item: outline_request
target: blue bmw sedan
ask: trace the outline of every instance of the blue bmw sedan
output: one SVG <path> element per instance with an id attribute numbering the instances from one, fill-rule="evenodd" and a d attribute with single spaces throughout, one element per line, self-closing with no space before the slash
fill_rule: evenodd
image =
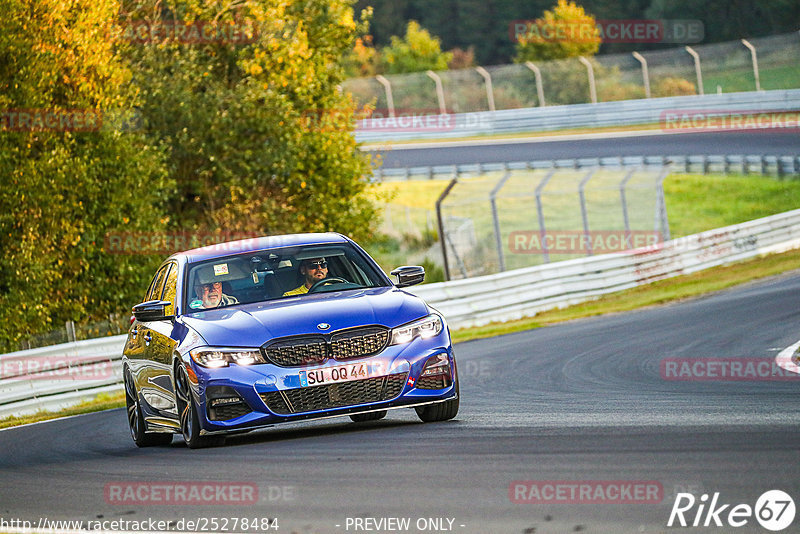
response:
<path id="1" fill-rule="evenodd" d="M 391 272 L 398 279 L 394 284 L 362 248 L 345 236 L 333 233 L 274 236 L 214 245 L 171 255 L 157 270 L 141 304 L 136 304 L 122 359 L 129 429 L 138 447 L 169 444 L 174 433 L 180 433 L 190 448 L 222 444 L 227 434 L 288 422 L 348 415 L 355 423 L 382 419 L 389 409 L 412 408 L 424 422 L 455 418 L 459 407 L 458 377 L 449 331 L 444 318 L 421 299 L 401 289 L 424 280 L 424 268 L 406 265 Z"/>

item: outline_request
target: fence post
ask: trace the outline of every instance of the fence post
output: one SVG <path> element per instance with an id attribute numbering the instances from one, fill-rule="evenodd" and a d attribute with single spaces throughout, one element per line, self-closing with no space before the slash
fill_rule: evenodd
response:
<path id="1" fill-rule="evenodd" d="M 65 322 L 65 327 L 68 341 L 75 342 L 76 340 L 76 335 L 74 322 L 70 320 Z"/>
<path id="2" fill-rule="evenodd" d="M 534 72 L 536 85 L 537 89 L 537 94 L 539 101 L 539 107 L 545 107 L 545 99 L 543 91 L 543 86 L 541 72 L 539 68 L 535 64 L 530 61 L 526 61 L 525 64 L 527 68 Z"/>
<path id="3" fill-rule="evenodd" d="M 693 57 L 694 61 L 695 68 L 698 87 L 698 95 L 704 95 L 704 91 L 703 84 L 701 67 L 699 54 L 691 47 L 687 45 L 684 49 Z"/>
<path id="4" fill-rule="evenodd" d="M 445 277 L 446 281 L 451 280 L 449 266 L 446 243 L 446 237 L 444 231 L 444 225 L 441 210 L 441 204 L 456 184 L 458 178 L 456 174 L 451 180 L 445 189 L 438 198 L 435 205 L 437 217 L 440 241 L 442 249 Z"/>
<path id="5" fill-rule="evenodd" d="M 660 225 L 662 233 L 662 237 L 664 241 L 670 240 L 670 232 L 663 187 L 663 182 L 671 170 L 670 165 L 664 167 L 657 181 L 657 196 L 658 210 L 660 217 Z"/>
<path id="6" fill-rule="evenodd" d="M 638 52 L 634 51 L 632 54 L 634 58 L 638 60 L 642 67 L 642 72 L 645 91 L 646 98 L 651 98 L 651 93 L 649 77 L 648 67 L 646 59 Z"/>
<path id="7" fill-rule="evenodd" d="M 579 187 L 579 194 L 581 206 L 581 215 L 582 215 L 585 243 L 587 250 L 587 256 L 593 255 L 589 226 L 585 195 L 585 186 L 597 170 L 596 166 L 587 172 L 585 176 L 581 181 Z"/>
<path id="8" fill-rule="evenodd" d="M 578 58 L 581 63 L 586 66 L 589 83 L 591 103 L 597 104 L 597 97 L 595 79 L 592 64 L 585 57 L 579 56 Z"/>
<path id="9" fill-rule="evenodd" d="M 493 93 L 493 88 L 491 76 L 487 70 L 481 66 L 477 66 L 476 70 L 484 79 L 487 96 L 487 100 L 489 109 L 492 112 L 496 111 L 494 98 Z"/>
<path id="10" fill-rule="evenodd" d="M 441 79 L 433 70 L 429 70 L 425 73 L 435 82 L 437 97 L 438 101 L 441 115 L 445 115 L 447 113 L 446 108 L 444 94 Z"/>
<path id="11" fill-rule="evenodd" d="M 499 181 L 490 193 L 490 199 L 495 237 L 500 272 L 505 271 L 504 257 L 502 247 L 502 240 L 500 231 L 500 227 L 496 203 L 496 195 L 505 184 L 512 174 L 507 168 L 506 173 Z"/>
<path id="12" fill-rule="evenodd" d="M 621 202 L 623 213 L 623 219 L 625 228 L 626 242 L 625 250 L 631 248 L 631 233 L 629 220 L 629 216 L 627 208 L 627 202 L 625 193 L 625 189 L 628 181 L 630 180 L 637 169 L 630 169 L 621 182 L 619 187 Z"/>
<path id="13" fill-rule="evenodd" d="M 741 39 L 742 44 L 750 50 L 754 74 L 756 91 L 761 91 L 759 72 L 756 49 L 749 41 L 745 39 Z"/>
<path id="14" fill-rule="evenodd" d="M 395 111 L 392 92 L 391 85 L 388 79 L 381 75 L 376 75 L 376 80 L 383 85 L 385 92 L 387 103 L 388 111 L 390 117 L 395 117 Z"/>
<path id="15" fill-rule="evenodd" d="M 537 213 L 542 249 L 545 263 L 549 263 L 549 253 L 546 242 L 546 233 L 545 222 L 542 207 L 541 196 L 543 188 L 545 187 L 553 175 L 558 169 L 554 166 L 544 177 L 536 188 L 535 193 L 537 208 Z"/>

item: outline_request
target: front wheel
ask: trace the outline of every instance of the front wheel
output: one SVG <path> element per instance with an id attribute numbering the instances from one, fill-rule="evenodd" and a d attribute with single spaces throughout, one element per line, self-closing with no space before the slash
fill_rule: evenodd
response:
<path id="1" fill-rule="evenodd" d="M 458 414 L 460 397 L 432 405 L 416 407 L 415 409 L 418 416 L 423 422 L 432 422 L 449 420 L 453 418 Z"/>
<path id="2" fill-rule="evenodd" d="M 419 418 L 424 422 L 429 422 L 444 421 L 452 419 L 457 415 L 459 409 L 460 399 L 460 390 L 457 370 L 454 365 L 454 376 L 456 397 L 440 403 L 424 406 L 414 407 Z"/>
<path id="3" fill-rule="evenodd" d="M 182 365 L 176 373 L 176 381 L 175 388 L 177 404 L 180 416 L 180 422 L 181 432 L 187 446 L 191 449 L 201 448 L 222 445 L 225 439 L 224 436 L 203 436 L 199 433 L 201 429 L 196 405 L 193 399 L 187 374 Z"/>
<path id="4" fill-rule="evenodd" d="M 135 444 L 139 447 L 161 446 L 170 444 L 172 440 L 172 433 L 150 433 L 146 432 L 146 425 L 142 411 L 140 402 L 133 381 L 130 370 L 126 369 L 124 376 L 124 384 L 128 424 L 131 436 Z"/>

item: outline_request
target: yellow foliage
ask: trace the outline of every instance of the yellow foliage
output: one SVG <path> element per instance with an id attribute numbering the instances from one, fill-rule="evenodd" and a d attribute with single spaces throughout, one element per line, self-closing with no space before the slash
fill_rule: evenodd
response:
<path id="1" fill-rule="evenodd" d="M 537 19 L 528 27 L 527 31 L 517 35 L 517 51 L 516 62 L 559 59 L 581 56 L 594 56 L 602 43 L 594 16 L 585 12 L 584 8 L 571 1 L 565 0 L 558 0 L 557 5 L 550 10 L 546 10 L 541 18 Z"/>

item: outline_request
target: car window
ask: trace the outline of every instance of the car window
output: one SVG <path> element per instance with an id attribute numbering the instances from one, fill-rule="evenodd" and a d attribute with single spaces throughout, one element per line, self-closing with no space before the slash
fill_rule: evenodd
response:
<path id="1" fill-rule="evenodd" d="M 165 308 L 165 315 L 169 317 L 175 315 L 175 308 L 177 292 L 177 287 L 178 269 L 176 264 L 172 263 L 172 267 L 167 276 L 164 291 L 161 299 L 165 301 L 169 301 L 171 304 Z"/>
<path id="2" fill-rule="evenodd" d="M 145 301 L 156 300 L 160 299 L 160 297 L 163 291 L 167 270 L 170 268 L 171 264 L 166 264 L 160 268 L 155 277 L 145 298 Z"/>
<path id="3" fill-rule="evenodd" d="M 326 279 L 332 279 L 330 283 L 319 285 L 313 292 L 358 290 L 369 287 L 379 287 L 389 285 L 379 267 L 349 244 L 320 245 L 285 247 L 214 259 L 190 266 L 184 304 L 187 313 L 213 308 L 286 298 L 305 297 L 305 291 L 287 295 L 307 284 L 307 279 L 301 272 L 301 265 L 324 260 L 327 270 Z"/>

